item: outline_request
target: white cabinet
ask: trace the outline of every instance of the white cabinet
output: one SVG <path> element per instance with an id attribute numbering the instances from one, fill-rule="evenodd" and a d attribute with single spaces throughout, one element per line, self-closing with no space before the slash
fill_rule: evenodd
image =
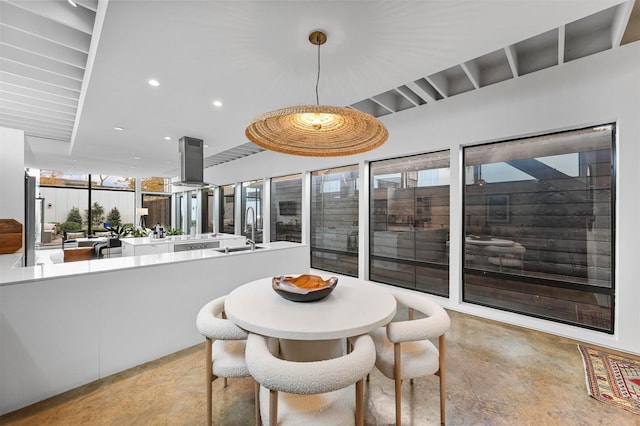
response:
<path id="1" fill-rule="evenodd" d="M 122 239 L 122 256 L 138 256 L 142 255 L 168 253 L 176 251 L 195 250 L 202 250 L 207 249 L 244 246 L 246 241 L 244 236 L 229 234 L 218 234 L 215 236 L 206 235 L 194 237 L 187 236 L 171 237 L 160 239 L 146 238 L 126 238 Z"/>
<path id="2" fill-rule="evenodd" d="M 122 245 L 122 256 L 136 256 L 150 254 L 155 254 L 168 253 L 172 251 L 173 245 L 166 242 L 153 243 L 145 244 L 130 244 L 125 240 L 123 240 Z"/>
<path id="3" fill-rule="evenodd" d="M 242 236 L 237 236 L 239 237 L 234 237 L 224 238 L 220 240 L 220 246 L 221 248 L 228 247 L 235 247 L 242 246 L 246 245 L 246 237 Z"/>

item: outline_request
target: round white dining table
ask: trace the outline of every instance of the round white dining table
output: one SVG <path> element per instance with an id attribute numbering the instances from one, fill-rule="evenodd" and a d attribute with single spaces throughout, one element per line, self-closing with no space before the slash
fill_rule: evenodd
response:
<path id="1" fill-rule="evenodd" d="M 355 278 L 340 277 L 337 286 L 326 298 L 313 302 L 296 302 L 284 299 L 272 289 L 272 278 L 268 277 L 248 283 L 237 288 L 227 295 L 225 301 L 225 311 L 228 318 L 245 330 L 262 335 L 284 339 L 315 341 L 347 338 L 367 333 L 390 322 L 396 313 L 396 301 L 391 293 L 373 284 Z M 321 277 L 328 280 L 330 274 Z"/>

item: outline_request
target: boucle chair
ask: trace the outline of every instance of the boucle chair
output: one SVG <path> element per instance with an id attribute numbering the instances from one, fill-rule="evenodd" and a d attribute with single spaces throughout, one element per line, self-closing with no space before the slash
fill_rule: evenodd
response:
<path id="1" fill-rule="evenodd" d="M 197 316 L 196 323 L 198 331 L 206 337 L 206 373 L 207 399 L 207 424 L 212 425 L 212 385 L 214 380 L 219 377 L 224 378 L 224 387 L 227 387 L 227 378 L 249 377 L 250 375 L 245 359 L 246 340 L 248 333 L 226 318 L 224 311 L 225 295 L 211 301 L 201 308 Z M 256 399 L 256 423 L 259 418 L 259 404 Z M 258 395 L 256 383 L 256 398 Z"/>
<path id="2" fill-rule="evenodd" d="M 402 398 L 401 387 L 403 379 L 410 379 L 412 384 L 414 378 L 430 375 L 438 375 L 440 383 L 440 416 L 441 424 L 445 424 L 445 404 L 446 400 L 445 389 L 445 339 L 444 334 L 450 326 L 450 318 L 446 312 L 441 306 L 424 296 L 398 292 L 393 292 L 399 307 L 405 307 L 409 309 L 409 320 L 395 321 L 370 333 L 373 339 L 376 349 L 376 368 L 387 377 L 395 381 L 396 424 L 401 426 L 401 404 Z M 425 318 L 413 319 L 413 310 L 425 314 Z M 429 339 L 439 337 L 438 349 Z"/>
<path id="3" fill-rule="evenodd" d="M 299 425 L 312 426 L 364 424 L 364 394 L 363 379 L 373 368 L 375 361 L 375 350 L 371 336 L 365 335 L 352 339 L 353 349 L 348 354 L 326 360 L 302 362 L 284 360 L 276 357 L 277 350 L 268 347 L 268 338 L 259 335 L 251 334 L 247 341 L 246 358 L 250 373 L 260 385 L 260 410 L 263 425 Z"/>

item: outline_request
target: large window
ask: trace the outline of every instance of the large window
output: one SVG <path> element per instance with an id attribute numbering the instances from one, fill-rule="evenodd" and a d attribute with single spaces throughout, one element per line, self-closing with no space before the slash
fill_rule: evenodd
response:
<path id="1" fill-rule="evenodd" d="M 284 241 L 301 242 L 302 204 L 302 175 L 284 176 L 271 179 L 271 224 L 270 235 L 271 241 Z"/>
<path id="2" fill-rule="evenodd" d="M 105 232 L 104 223 L 115 225 L 134 222 L 134 182 L 132 178 L 102 175 L 91 175 L 83 173 L 61 171 L 41 170 L 39 193 L 43 205 L 41 245 L 59 245 L 66 231 L 80 231 L 88 235 L 98 232 Z"/>
<path id="3" fill-rule="evenodd" d="M 466 236 L 464 244 L 464 282 L 463 295 L 465 301 L 530 315 L 612 332 L 613 328 L 614 190 L 613 166 L 614 126 L 608 125 L 537 137 L 470 147 L 464 150 L 465 175 L 464 210 Z"/>
<path id="4" fill-rule="evenodd" d="M 262 231 L 262 221 L 263 217 L 262 206 L 263 180 L 254 180 L 256 181 L 243 182 L 242 187 L 241 204 L 242 208 L 241 227 L 241 235 L 251 238 L 253 232 L 255 236 L 254 242 L 263 242 Z M 253 209 L 253 215 L 247 214 L 250 207 Z"/>
<path id="5" fill-rule="evenodd" d="M 359 174 L 357 166 L 350 166 L 341 168 L 312 172 L 311 197 L 311 267 L 352 276 L 358 276 L 358 220 Z"/>
<path id="6" fill-rule="evenodd" d="M 370 187 L 370 279 L 377 281 L 418 290 L 447 297 L 449 293 L 448 253 L 449 225 L 449 150 L 435 153 L 375 162 L 370 163 L 371 178 Z"/>

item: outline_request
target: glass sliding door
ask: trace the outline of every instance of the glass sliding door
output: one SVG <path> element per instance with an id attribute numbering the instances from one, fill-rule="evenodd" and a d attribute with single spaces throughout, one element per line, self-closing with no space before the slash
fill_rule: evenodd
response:
<path id="1" fill-rule="evenodd" d="M 359 178 L 358 167 L 354 166 L 312 172 L 311 195 L 311 267 L 352 276 L 358 276 L 358 250 Z"/>
<path id="2" fill-rule="evenodd" d="M 271 241 L 282 241 L 301 242 L 302 204 L 302 179 L 301 175 L 295 175 L 271 179 Z"/>
<path id="3" fill-rule="evenodd" d="M 464 148 L 465 175 L 464 214 L 466 237 L 464 244 L 464 279 L 463 296 L 465 301 L 610 332 L 613 330 L 614 260 L 614 125 L 605 125 L 560 133 Z"/>
<path id="4" fill-rule="evenodd" d="M 433 153 L 370 163 L 370 280 L 377 281 L 448 297 L 449 294 L 449 251 L 448 247 L 449 235 L 449 151 Z"/>

